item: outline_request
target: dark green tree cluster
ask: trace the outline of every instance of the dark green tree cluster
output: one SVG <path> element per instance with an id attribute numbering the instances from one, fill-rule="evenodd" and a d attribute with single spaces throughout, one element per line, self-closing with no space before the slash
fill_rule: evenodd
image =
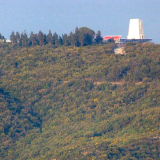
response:
<path id="1" fill-rule="evenodd" d="M 48 44 L 56 46 L 62 45 L 67 46 L 75 46 L 77 47 L 82 46 L 80 47 L 90 45 L 94 43 L 98 43 L 96 44 L 102 43 L 103 38 L 101 37 L 101 33 L 102 32 L 98 31 L 95 38 L 95 33 L 94 31 L 86 27 L 84 27 L 80 28 L 76 27 L 74 32 L 72 32 L 68 35 L 66 34 L 62 34 L 64 35 L 60 36 L 55 32 L 53 35 L 50 29 L 48 35 L 44 34 L 41 30 L 37 33 L 39 34 L 34 34 L 31 30 L 30 36 L 27 35 L 25 31 L 21 34 L 18 32 L 14 33 L 14 31 L 13 30 L 10 36 L 10 39 L 12 43 L 12 46 L 27 47 L 31 46 L 40 45 L 40 46 Z M 95 39 L 94 41 L 94 37 Z"/>

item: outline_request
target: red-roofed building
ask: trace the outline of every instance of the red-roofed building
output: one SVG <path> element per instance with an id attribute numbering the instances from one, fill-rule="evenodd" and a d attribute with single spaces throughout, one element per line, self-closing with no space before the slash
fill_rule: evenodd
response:
<path id="1" fill-rule="evenodd" d="M 120 40 L 121 38 L 121 36 L 107 36 L 103 37 L 104 42 L 105 41 L 109 41 L 108 40 L 113 38 L 115 42 Z"/>

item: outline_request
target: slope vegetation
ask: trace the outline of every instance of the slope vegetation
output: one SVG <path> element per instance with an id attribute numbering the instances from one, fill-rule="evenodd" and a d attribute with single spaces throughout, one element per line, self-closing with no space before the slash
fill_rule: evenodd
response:
<path id="1" fill-rule="evenodd" d="M 160 149 L 160 85 L 159 81 L 160 77 L 160 45 L 131 43 L 127 44 L 125 48 L 127 55 L 123 56 L 118 56 L 114 55 L 113 50 L 116 44 L 110 43 L 105 45 L 93 46 L 88 46 L 79 48 L 67 47 L 62 46 L 57 48 L 49 46 L 38 46 L 31 48 L 14 49 L 10 48 L 1 49 L 0 66 L 1 73 L 0 86 L 0 101 L 1 105 L 0 112 L 1 117 L 0 136 L 0 157 L 5 160 L 10 159 L 16 159 L 20 160 L 29 159 L 127 159 L 159 159 Z"/>

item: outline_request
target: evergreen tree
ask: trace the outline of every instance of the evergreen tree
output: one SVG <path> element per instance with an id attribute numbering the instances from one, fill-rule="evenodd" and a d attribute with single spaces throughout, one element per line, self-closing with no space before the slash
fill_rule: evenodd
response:
<path id="1" fill-rule="evenodd" d="M 58 40 L 59 40 L 58 44 L 59 42 L 59 45 L 63 45 L 63 40 L 61 36 L 59 36 Z"/>
<path id="2" fill-rule="evenodd" d="M 16 32 L 16 36 L 15 34 L 17 46 L 20 44 L 20 36 L 19 32 Z"/>
<path id="3" fill-rule="evenodd" d="M 64 34 L 63 36 L 62 34 L 63 44 L 63 45 L 67 46 L 69 43 L 69 39 L 67 35 L 68 34 Z"/>
<path id="4" fill-rule="evenodd" d="M 50 44 L 53 44 L 53 37 L 50 29 L 49 32 L 46 38 L 46 42 Z"/>
<path id="5" fill-rule="evenodd" d="M 5 46 L 6 42 L 5 38 L 3 38 L 5 37 L 0 34 L 0 48 L 4 46 Z"/>
<path id="6" fill-rule="evenodd" d="M 0 40 L 3 41 L 5 40 L 4 36 L 1 35 L 1 32 L 0 35 Z"/>
<path id="7" fill-rule="evenodd" d="M 75 34 L 74 36 L 73 32 L 71 32 L 69 38 L 70 38 L 70 42 L 72 46 L 75 46 Z"/>
<path id="8" fill-rule="evenodd" d="M 32 30 L 30 36 L 29 40 L 30 46 L 31 44 L 33 48 L 35 44 L 37 44 L 38 39 L 37 41 L 37 35 L 35 33 L 34 35 Z"/>
<path id="9" fill-rule="evenodd" d="M 80 32 L 77 26 L 75 29 L 74 40 L 75 38 L 75 46 L 80 46 L 79 37 Z"/>
<path id="10" fill-rule="evenodd" d="M 22 48 L 23 47 L 27 47 L 28 45 L 28 37 L 26 33 L 26 31 L 24 31 L 21 35 Z"/>
<path id="11" fill-rule="evenodd" d="M 13 30 L 10 36 L 10 39 L 12 43 L 12 47 L 15 43 L 16 45 L 16 37 L 14 32 Z"/>
<path id="12" fill-rule="evenodd" d="M 114 43 L 115 42 L 113 38 L 112 38 L 107 41 L 110 43 Z"/>
<path id="13" fill-rule="evenodd" d="M 101 31 L 99 29 L 98 32 L 97 32 L 95 40 L 97 44 L 98 42 L 98 44 L 101 43 L 102 43 L 103 39 L 101 35 Z"/>
<path id="14" fill-rule="evenodd" d="M 58 46 L 58 40 L 59 42 L 58 36 L 59 35 L 55 32 L 53 36 L 53 44 L 57 46 Z"/>
<path id="15" fill-rule="evenodd" d="M 34 35 L 32 30 L 29 38 L 29 45 L 32 45 L 32 48 L 34 46 L 33 39 Z"/>
<path id="16" fill-rule="evenodd" d="M 41 30 L 40 30 L 37 36 L 40 46 L 44 45 L 45 40 L 45 36 Z"/>

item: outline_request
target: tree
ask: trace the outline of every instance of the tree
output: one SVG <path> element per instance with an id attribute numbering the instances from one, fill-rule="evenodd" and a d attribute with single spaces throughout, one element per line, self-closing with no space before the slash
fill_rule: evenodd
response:
<path id="1" fill-rule="evenodd" d="M 79 36 L 79 41 L 81 45 L 81 48 L 83 46 L 85 41 L 86 35 L 84 31 L 85 30 L 81 30 Z"/>
<path id="2" fill-rule="evenodd" d="M 75 46 L 75 36 L 72 31 L 69 36 L 69 39 L 72 46 Z"/>
<path id="3" fill-rule="evenodd" d="M 21 35 L 22 48 L 23 47 L 27 47 L 28 45 L 28 37 L 26 33 L 26 31 L 24 31 Z"/>
<path id="4" fill-rule="evenodd" d="M 10 36 L 10 39 L 12 43 L 12 45 L 16 44 L 16 37 L 14 32 L 13 30 Z"/>
<path id="5" fill-rule="evenodd" d="M 6 44 L 6 39 L 5 41 L 4 35 L 3 37 L 0 33 L 0 42 L 2 42 L 4 43 L 0 43 L 0 48 Z"/>
<path id="6" fill-rule="evenodd" d="M 1 32 L 0 34 L 0 38 L 2 42 L 5 38 L 4 37 L 4 36 L 1 35 Z"/>
<path id="7" fill-rule="evenodd" d="M 53 37 L 50 29 L 49 32 L 46 38 L 46 42 L 50 44 L 54 43 L 53 42 Z"/>
<path id="8" fill-rule="evenodd" d="M 32 31 L 31 30 L 30 38 L 29 39 L 30 43 L 32 46 L 33 48 L 36 43 L 37 45 L 37 35 L 32 33 L 34 32 Z"/>
<path id="9" fill-rule="evenodd" d="M 58 36 L 59 35 L 55 32 L 53 36 L 53 44 L 57 46 L 58 46 L 58 40 L 59 42 Z"/>
<path id="10" fill-rule="evenodd" d="M 20 44 L 20 36 L 19 32 L 16 32 L 16 36 L 15 34 L 17 46 Z"/>
<path id="11" fill-rule="evenodd" d="M 64 34 L 62 35 L 63 43 L 66 47 L 69 43 L 69 39 L 67 35 L 68 34 Z"/>
<path id="12" fill-rule="evenodd" d="M 103 39 L 101 35 L 101 31 L 99 29 L 98 32 L 97 32 L 95 40 L 97 44 L 98 42 L 98 44 L 101 43 L 102 43 Z"/>
<path id="13" fill-rule="evenodd" d="M 75 28 L 74 38 L 75 42 L 75 46 L 80 46 L 79 37 L 80 32 L 79 31 L 78 27 Z"/>
<path id="14" fill-rule="evenodd" d="M 115 42 L 113 38 L 112 38 L 107 41 L 110 43 L 114 43 Z"/>
<path id="15" fill-rule="evenodd" d="M 40 30 L 37 37 L 40 45 L 41 46 L 44 44 L 45 40 L 45 36 L 41 30 Z"/>
<path id="16" fill-rule="evenodd" d="M 58 41 L 59 39 L 58 44 L 61 45 L 63 44 L 63 40 L 61 36 L 59 36 Z"/>
<path id="17" fill-rule="evenodd" d="M 95 32 L 92 30 L 86 27 L 83 27 L 79 29 L 79 40 L 81 44 L 81 46 L 91 45 L 93 41 L 94 35 L 95 37 Z"/>

